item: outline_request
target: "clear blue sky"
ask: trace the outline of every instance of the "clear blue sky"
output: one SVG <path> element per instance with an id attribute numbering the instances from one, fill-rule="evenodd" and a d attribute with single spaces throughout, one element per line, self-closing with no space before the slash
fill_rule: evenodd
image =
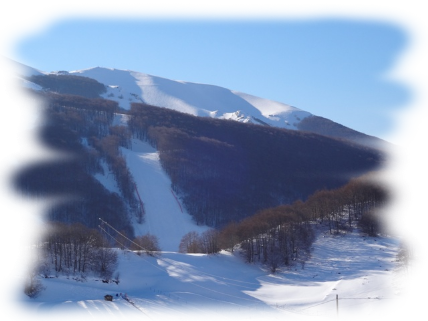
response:
<path id="1" fill-rule="evenodd" d="M 171 79 L 212 84 L 289 104 L 317 115 L 322 116 L 367 134 L 384 138 L 395 128 L 390 114 L 397 109 L 404 108 L 411 98 L 411 93 L 405 84 L 390 81 L 384 77 L 394 66 L 396 59 L 405 52 L 408 42 L 405 31 L 394 25 L 376 21 L 331 19 L 309 20 L 153 20 L 76 19 L 57 22 L 38 34 L 31 34 L 17 41 L 14 59 L 40 70 L 46 71 L 83 69 L 97 66 L 138 71 Z"/>

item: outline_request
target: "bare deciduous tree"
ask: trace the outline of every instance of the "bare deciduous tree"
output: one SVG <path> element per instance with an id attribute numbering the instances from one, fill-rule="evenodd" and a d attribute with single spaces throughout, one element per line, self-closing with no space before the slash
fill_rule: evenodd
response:
<path id="1" fill-rule="evenodd" d="M 148 233 L 144 235 L 136 237 L 131 245 L 131 249 L 137 251 L 137 254 L 141 254 L 142 250 L 143 251 L 147 254 L 152 256 L 156 253 L 154 252 L 160 251 L 160 249 L 158 239 L 156 236 Z"/>
<path id="2" fill-rule="evenodd" d="M 179 252 L 182 253 L 200 253 L 201 251 L 200 240 L 199 235 L 196 231 L 192 231 L 190 232 L 189 232 L 183 236 L 179 245 Z"/>

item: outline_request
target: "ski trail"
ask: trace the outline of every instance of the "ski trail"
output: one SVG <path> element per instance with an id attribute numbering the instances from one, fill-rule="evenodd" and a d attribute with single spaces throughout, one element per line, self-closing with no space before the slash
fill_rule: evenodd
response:
<path id="1" fill-rule="evenodd" d="M 143 224 L 134 226 L 136 235 L 141 235 L 147 233 L 154 234 L 159 240 L 159 244 L 162 251 L 178 251 L 179 244 L 183 235 L 191 231 L 201 232 L 205 231 L 208 227 L 201 226 L 197 226 L 192 220 L 191 216 L 181 206 L 179 201 L 171 191 L 171 182 L 169 178 L 163 170 L 160 163 L 158 152 L 148 144 L 137 140 L 133 140 L 133 150 L 122 148 L 122 153 L 126 160 L 129 170 L 135 181 L 137 190 L 145 207 L 145 221 Z"/>

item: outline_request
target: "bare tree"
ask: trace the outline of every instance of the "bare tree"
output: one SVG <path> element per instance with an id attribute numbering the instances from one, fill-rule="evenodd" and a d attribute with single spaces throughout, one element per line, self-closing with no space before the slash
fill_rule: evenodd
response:
<path id="1" fill-rule="evenodd" d="M 141 254 L 141 251 L 143 251 L 147 254 L 153 256 L 156 252 L 160 251 L 160 249 L 158 239 L 156 236 L 148 233 L 144 235 L 137 237 L 134 239 L 132 244 L 131 245 L 131 249 L 137 251 L 137 254 Z"/>
<path id="2" fill-rule="evenodd" d="M 219 238 L 219 232 L 213 229 L 212 229 L 205 231 L 200 237 L 200 238 L 199 242 L 201 247 L 201 251 L 208 254 L 218 253 L 220 251 Z"/>
<path id="3" fill-rule="evenodd" d="M 200 238 L 198 233 L 194 231 L 191 231 L 183 236 L 179 245 L 179 252 L 182 253 L 200 253 L 201 251 Z"/>
<path id="4" fill-rule="evenodd" d="M 95 269 L 103 279 L 108 280 L 112 278 L 113 273 L 116 269 L 118 264 L 118 255 L 116 251 L 112 249 L 107 247 L 108 243 L 103 241 L 101 245 L 96 251 L 95 257 Z M 118 276 L 117 279 L 118 281 Z"/>

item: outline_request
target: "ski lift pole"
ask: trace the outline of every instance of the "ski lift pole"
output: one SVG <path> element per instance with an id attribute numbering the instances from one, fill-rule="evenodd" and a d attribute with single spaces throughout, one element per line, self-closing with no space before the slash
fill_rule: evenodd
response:
<path id="1" fill-rule="evenodd" d="M 336 307 L 337 317 L 339 314 L 339 301 L 338 294 L 336 294 Z"/>

